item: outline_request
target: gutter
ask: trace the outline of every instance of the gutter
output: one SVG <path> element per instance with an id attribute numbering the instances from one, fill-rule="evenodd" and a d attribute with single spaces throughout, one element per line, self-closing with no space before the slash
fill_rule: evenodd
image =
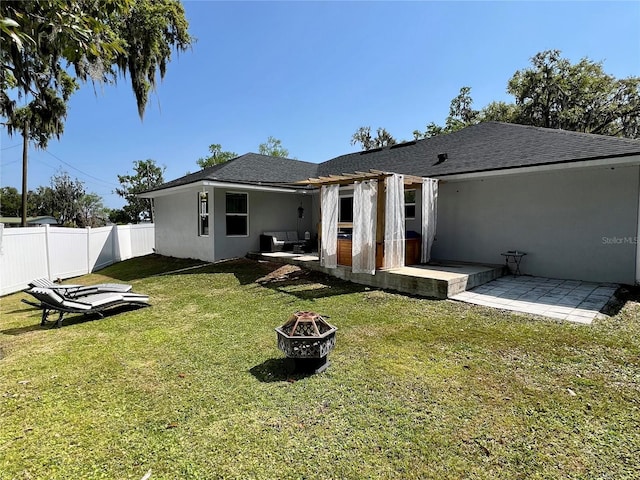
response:
<path id="1" fill-rule="evenodd" d="M 428 175 L 432 178 L 444 179 L 448 181 L 463 180 L 499 176 L 545 172 L 570 169 L 584 168 L 605 167 L 625 166 L 640 165 L 640 152 L 637 153 L 594 157 L 587 159 L 583 159 L 553 162 L 528 166 L 516 166 L 503 168 L 492 170 L 479 170 L 467 172 L 435 175 Z"/>
<path id="2" fill-rule="evenodd" d="M 228 182 L 209 180 L 201 180 L 195 182 L 154 190 L 143 192 L 136 195 L 140 198 L 154 198 L 173 194 L 182 191 L 205 187 L 222 188 L 238 189 L 254 191 L 263 191 L 279 193 L 300 193 L 300 187 L 285 187 L 272 184 L 232 182 Z"/>

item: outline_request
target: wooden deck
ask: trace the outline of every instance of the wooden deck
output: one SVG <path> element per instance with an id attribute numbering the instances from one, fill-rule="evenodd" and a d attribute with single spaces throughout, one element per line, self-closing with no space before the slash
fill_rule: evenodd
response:
<path id="1" fill-rule="evenodd" d="M 504 265 L 486 265 L 455 262 L 436 262 L 425 265 L 416 265 L 388 270 L 377 270 L 375 275 L 361 274 L 354 274 L 348 266 L 339 266 L 333 270 L 320 266 L 318 254 L 295 254 L 288 252 L 281 252 L 265 253 L 257 252 L 248 254 L 249 258 L 266 260 L 288 264 L 297 265 L 308 269 L 322 272 L 348 281 L 373 287 L 393 290 L 404 293 L 440 299 L 445 299 L 498 278 L 504 275 Z"/>

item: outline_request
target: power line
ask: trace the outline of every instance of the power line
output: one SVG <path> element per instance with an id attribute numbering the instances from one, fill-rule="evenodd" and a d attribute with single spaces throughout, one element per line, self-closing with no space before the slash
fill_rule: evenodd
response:
<path id="1" fill-rule="evenodd" d="M 103 183 L 107 185 L 115 187 L 119 187 L 119 185 L 106 181 L 100 178 L 96 177 L 81 170 L 67 162 L 63 160 L 59 157 L 47 150 L 44 151 L 62 163 L 82 174 L 88 177 Z"/>
<path id="2" fill-rule="evenodd" d="M 14 161 L 5 162 L 7 163 L 0 164 L 1 167 L 5 167 L 14 163 L 16 163 L 20 160 L 12 160 Z"/>
<path id="3" fill-rule="evenodd" d="M 1 148 L 0 150 L 2 150 L 2 151 L 14 148 L 21 146 L 21 144 L 17 144 L 7 147 Z"/>

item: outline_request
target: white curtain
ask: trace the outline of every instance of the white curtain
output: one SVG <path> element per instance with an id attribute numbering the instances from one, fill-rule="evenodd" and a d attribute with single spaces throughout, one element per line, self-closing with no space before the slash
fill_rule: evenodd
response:
<path id="1" fill-rule="evenodd" d="M 337 264 L 337 245 L 338 223 L 338 217 L 339 185 L 326 185 L 321 187 L 321 211 L 322 215 L 321 224 L 322 235 L 321 240 L 320 265 L 329 268 L 336 268 Z"/>
<path id="2" fill-rule="evenodd" d="M 377 183 L 374 179 L 370 181 L 355 182 L 353 202 L 353 221 L 352 244 L 352 271 L 355 273 L 362 273 L 375 274 L 376 246 Z"/>
<path id="3" fill-rule="evenodd" d="M 423 178 L 422 187 L 422 196 L 421 200 L 422 206 L 421 212 L 422 224 L 422 240 L 421 263 L 426 263 L 430 261 L 431 255 L 431 250 L 436 233 L 437 217 L 438 179 Z"/>
<path id="4" fill-rule="evenodd" d="M 383 266 L 385 269 L 402 267 L 405 263 L 405 214 L 404 191 L 404 175 L 394 174 L 386 178 L 386 197 L 385 202 L 386 214 L 385 218 L 384 253 L 384 259 Z"/>

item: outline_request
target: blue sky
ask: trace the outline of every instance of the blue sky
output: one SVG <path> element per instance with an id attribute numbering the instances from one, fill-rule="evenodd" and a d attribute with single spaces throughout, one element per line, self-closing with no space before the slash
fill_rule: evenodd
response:
<path id="1" fill-rule="evenodd" d="M 584 57 L 603 62 L 605 71 L 619 78 L 640 75 L 640 2 L 219 2 L 191 0 L 184 3 L 192 35 L 198 38 L 191 51 L 173 57 L 165 78 L 151 98 L 143 122 L 138 117 L 135 101 L 126 78 L 114 86 L 84 86 L 71 100 L 64 136 L 51 142 L 47 151 L 29 150 L 29 189 L 46 184 L 60 167 L 84 182 L 87 190 L 100 194 L 110 208 L 122 207 L 123 201 L 111 192 L 118 186 L 117 174 L 132 173 L 133 161 L 151 158 L 166 168 L 165 181 L 199 170 L 195 160 L 206 155 L 211 142 L 241 154 L 253 151 L 271 135 L 280 139 L 293 157 L 315 163 L 358 149 L 350 144 L 350 137 L 359 126 L 386 127 L 397 139 L 410 139 L 413 129 L 423 129 L 431 120 L 442 125 L 448 113 L 449 103 L 462 86 L 470 86 L 476 109 L 494 100 L 510 100 L 505 84 L 516 70 L 528 67 L 530 57 L 545 49 L 560 49 L 573 63 Z M 10 138 L 2 131 L 0 185 L 21 187 L 21 137 Z"/>

